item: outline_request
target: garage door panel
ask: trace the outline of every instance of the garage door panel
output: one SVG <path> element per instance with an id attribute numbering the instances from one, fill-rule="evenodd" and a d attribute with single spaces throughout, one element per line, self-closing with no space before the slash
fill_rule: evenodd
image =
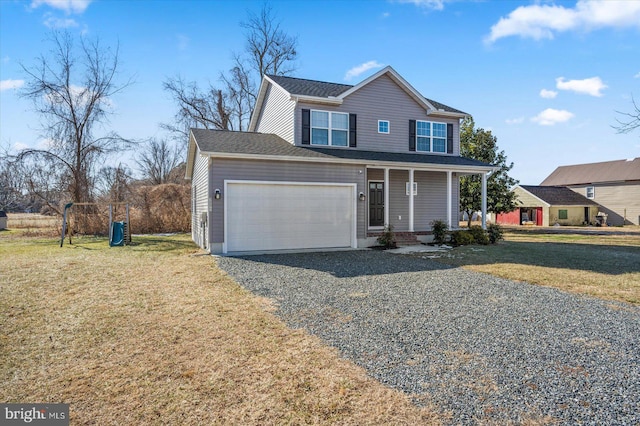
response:
<path id="1" fill-rule="evenodd" d="M 340 247 L 351 247 L 355 224 L 354 209 L 355 198 L 352 185 L 325 185 L 233 182 L 227 184 L 226 195 L 226 227 L 227 251 L 273 250 Z"/>

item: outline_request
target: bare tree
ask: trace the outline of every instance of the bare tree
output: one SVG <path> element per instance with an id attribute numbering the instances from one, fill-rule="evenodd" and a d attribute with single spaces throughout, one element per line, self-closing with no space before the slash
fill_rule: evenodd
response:
<path id="1" fill-rule="evenodd" d="M 178 106 L 178 111 L 175 116 L 175 124 L 162 126 L 168 130 L 186 136 L 190 127 L 195 127 L 208 129 L 231 130 L 231 112 L 228 106 L 225 93 L 211 85 L 204 91 L 199 88 L 196 82 L 185 82 L 182 77 L 174 77 L 166 80 L 163 84 L 164 89 L 171 95 Z"/>
<path id="2" fill-rule="evenodd" d="M 169 143 L 166 139 L 151 139 L 141 147 L 136 158 L 136 162 L 145 179 L 154 185 L 168 183 L 177 183 L 172 181 L 175 177 L 172 171 L 181 163 L 183 155 L 183 150 L 179 149 L 178 145 L 171 147 Z"/>
<path id="3" fill-rule="evenodd" d="M 220 77 L 225 86 L 229 101 L 231 110 L 237 123 L 237 130 L 243 131 L 255 104 L 257 93 L 255 82 L 251 78 L 241 58 L 235 56 L 236 65 L 229 72 L 231 77 L 227 77 L 223 72 Z"/>
<path id="4" fill-rule="evenodd" d="M 131 190 L 130 185 L 132 181 L 132 172 L 127 166 L 120 163 L 116 167 L 109 166 L 101 168 L 97 176 L 97 180 L 96 184 L 100 196 L 107 201 L 112 203 L 121 202 L 126 202 L 131 195 Z"/>
<path id="5" fill-rule="evenodd" d="M 106 124 L 111 110 L 111 97 L 131 84 L 131 79 L 119 85 L 116 81 L 119 66 L 118 51 L 103 47 L 98 40 L 90 41 L 82 39 L 77 44 L 67 32 L 53 32 L 51 38 L 53 49 L 48 56 L 41 55 L 33 67 L 22 66 L 28 80 L 20 95 L 32 101 L 36 112 L 40 114 L 42 135 L 49 145 L 45 148 L 22 150 L 18 156 L 19 161 L 29 158 L 46 163 L 68 179 L 64 190 L 73 201 L 80 202 L 93 201 L 94 167 L 108 155 L 125 148 L 131 143 L 111 131 L 97 136 L 99 126 Z"/>
<path id="6" fill-rule="evenodd" d="M 632 102 L 634 109 L 634 111 L 630 113 L 624 113 L 617 110 L 617 113 L 626 117 L 624 120 L 616 119 L 618 125 L 613 127 L 620 133 L 624 134 L 629 133 L 634 130 L 640 128 L 640 108 L 632 96 Z"/>
<path id="7" fill-rule="evenodd" d="M 246 44 L 243 54 L 233 53 L 234 66 L 226 73 L 221 73 L 222 88 L 217 88 L 210 84 L 207 89 L 201 90 L 195 82 L 186 83 L 181 77 L 167 79 L 164 84 L 164 89 L 170 93 L 178 106 L 175 124 L 162 126 L 185 139 L 189 127 L 202 127 L 207 129 L 240 130 L 246 129 L 256 100 L 258 87 L 264 74 L 287 75 L 295 70 L 293 63 L 297 57 L 297 38 L 286 34 L 281 28 L 270 6 L 266 3 L 258 14 L 249 13 L 248 20 L 240 24 L 246 31 Z"/>
<path id="8" fill-rule="evenodd" d="M 288 75 L 296 69 L 291 65 L 297 57 L 297 37 L 288 35 L 280 28 L 280 24 L 277 20 L 270 5 L 265 2 L 259 14 L 249 13 L 249 20 L 240 24 L 247 30 L 246 36 L 247 40 L 245 51 L 249 56 L 249 62 L 252 69 L 258 74 L 258 78 L 262 78 L 265 74 L 280 75 Z"/>
<path id="9" fill-rule="evenodd" d="M 22 167 L 11 160 L 8 149 L 3 147 L 0 153 L 0 210 L 8 210 L 21 209 L 23 200 L 23 192 L 26 186 L 25 181 L 26 176 L 23 172 Z"/>

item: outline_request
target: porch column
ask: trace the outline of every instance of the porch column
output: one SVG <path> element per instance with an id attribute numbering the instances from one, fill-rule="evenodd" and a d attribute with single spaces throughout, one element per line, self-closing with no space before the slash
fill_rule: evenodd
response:
<path id="1" fill-rule="evenodd" d="M 452 171 L 448 170 L 450 171 L 447 171 L 447 221 L 446 219 L 448 229 L 452 229 L 452 223 L 451 219 L 452 213 Z"/>
<path id="2" fill-rule="evenodd" d="M 389 220 L 389 168 L 385 168 L 384 171 L 384 225 L 388 227 L 390 223 Z"/>
<path id="3" fill-rule="evenodd" d="M 414 169 L 409 169 L 409 232 L 414 232 L 414 196 L 413 192 L 414 180 Z"/>
<path id="4" fill-rule="evenodd" d="M 481 194 L 482 202 L 481 206 L 482 214 L 482 228 L 486 230 L 486 224 L 487 202 L 487 175 L 486 173 L 482 173 L 482 187 Z"/>

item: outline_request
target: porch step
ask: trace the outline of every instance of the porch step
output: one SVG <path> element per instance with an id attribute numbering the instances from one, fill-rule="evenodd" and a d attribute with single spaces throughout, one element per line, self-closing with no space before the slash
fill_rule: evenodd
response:
<path id="1" fill-rule="evenodd" d="M 404 246 L 417 245 L 421 244 L 417 237 L 415 233 L 405 232 L 407 233 L 400 232 L 395 233 L 395 238 L 397 246 Z"/>

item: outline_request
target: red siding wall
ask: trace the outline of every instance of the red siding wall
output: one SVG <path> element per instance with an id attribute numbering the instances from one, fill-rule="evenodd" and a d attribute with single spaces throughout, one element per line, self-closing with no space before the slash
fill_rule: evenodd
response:
<path id="1" fill-rule="evenodd" d="M 513 225 L 520 225 L 520 208 L 508 213 L 501 213 L 497 215 L 496 222 L 500 224 Z"/>

